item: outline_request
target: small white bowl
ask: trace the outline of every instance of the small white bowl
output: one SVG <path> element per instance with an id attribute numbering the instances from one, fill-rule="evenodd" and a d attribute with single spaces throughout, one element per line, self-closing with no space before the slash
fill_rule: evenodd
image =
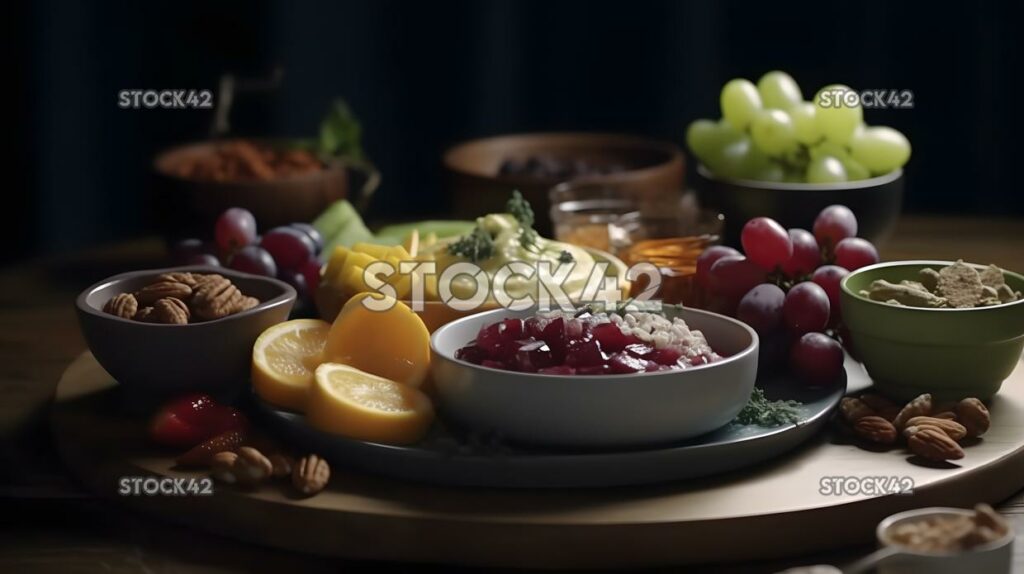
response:
<path id="1" fill-rule="evenodd" d="M 523 443 L 546 446 L 600 448 L 647 446 L 686 439 L 715 430 L 730 422 L 748 401 L 756 379 L 759 338 L 751 328 L 736 320 L 706 311 L 668 309 L 668 316 L 680 316 L 693 329 L 701 330 L 714 350 L 725 357 L 721 361 L 684 370 L 620 375 L 576 376 L 521 373 L 480 366 L 454 358 L 456 350 L 472 342 L 482 326 L 507 318 L 533 316 L 534 310 L 514 311 L 499 309 L 456 320 L 435 331 L 431 338 L 433 380 L 442 414 L 465 427 Z"/>
<path id="2" fill-rule="evenodd" d="M 921 520 L 932 517 L 958 515 L 973 516 L 974 510 L 945 507 L 927 507 L 899 513 L 889 516 L 877 525 L 876 536 L 880 547 L 892 550 L 896 553 L 880 562 L 877 567 L 879 574 L 915 574 L 925 572 L 932 574 L 957 574 L 974 573 L 997 574 L 1010 572 L 1012 561 L 1012 546 L 1015 536 L 1012 526 L 1004 537 L 985 545 L 964 552 L 938 553 L 914 551 L 889 539 L 889 530 L 902 523 Z"/>

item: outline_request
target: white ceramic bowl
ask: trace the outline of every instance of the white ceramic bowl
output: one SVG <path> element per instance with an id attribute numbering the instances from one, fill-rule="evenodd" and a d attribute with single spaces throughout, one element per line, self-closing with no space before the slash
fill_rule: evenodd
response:
<path id="1" fill-rule="evenodd" d="M 488 368 L 453 358 L 457 350 L 474 340 L 481 327 L 509 317 L 529 318 L 535 311 L 515 311 L 500 309 L 456 320 L 435 331 L 431 337 L 432 359 L 431 368 L 440 408 L 444 416 L 468 428 L 535 445 L 590 448 L 643 446 L 677 441 L 710 432 L 730 422 L 748 401 L 756 377 L 759 339 L 753 330 L 737 320 L 709 312 L 689 309 L 667 311 L 668 316 L 681 316 L 691 328 L 701 330 L 714 350 L 725 357 L 721 361 L 684 370 L 622 375 L 574 376 L 522 373 Z"/>
<path id="2" fill-rule="evenodd" d="M 1015 535 L 1012 528 L 1004 537 L 991 543 L 965 552 L 947 553 L 930 553 L 914 551 L 892 541 L 889 535 L 893 528 L 901 524 L 939 516 L 960 515 L 973 516 L 974 510 L 945 507 L 927 507 L 894 514 L 883 520 L 876 529 L 876 536 L 880 547 L 894 550 L 897 552 L 878 564 L 878 573 L 883 574 L 913 574 L 925 572 L 932 574 L 957 574 L 974 573 L 997 574 L 1010 572 L 1013 554 L 1012 547 Z"/>

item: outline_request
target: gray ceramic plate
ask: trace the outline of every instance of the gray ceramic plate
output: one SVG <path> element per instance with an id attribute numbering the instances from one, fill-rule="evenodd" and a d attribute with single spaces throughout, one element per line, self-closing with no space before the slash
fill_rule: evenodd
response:
<path id="1" fill-rule="evenodd" d="M 438 484 L 490 487 L 534 488 L 599 487 L 665 482 L 715 474 L 755 464 L 782 455 L 807 440 L 820 430 L 844 393 L 844 387 L 839 385 L 825 389 L 810 389 L 785 376 L 757 382 L 770 398 L 802 401 L 799 423 L 772 428 L 732 425 L 684 442 L 654 448 L 614 451 L 574 451 L 544 450 L 497 443 L 478 437 L 466 437 L 436 424 L 428 437 L 415 446 L 400 447 L 349 439 L 319 432 L 307 425 L 302 415 L 275 409 L 253 397 L 255 414 L 277 429 L 291 444 L 322 455 L 335 465 L 406 480 Z M 866 387 L 870 382 L 861 364 L 846 358 L 847 386 L 851 392 Z"/>

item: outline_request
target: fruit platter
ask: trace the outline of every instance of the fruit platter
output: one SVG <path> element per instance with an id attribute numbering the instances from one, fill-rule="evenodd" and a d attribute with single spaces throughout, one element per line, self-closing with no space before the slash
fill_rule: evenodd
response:
<path id="1" fill-rule="evenodd" d="M 420 533 L 433 520 L 450 538 L 464 538 L 482 550 L 468 562 L 546 566 L 643 565 L 721 560 L 731 547 L 711 538 L 725 526 L 752 538 L 766 526 L 815 530 L 788 552 L 823 550 L 841 540 L 836 524 L 862 529 L 921 502 L 990 503 L 1018 488 L 1024 467 L 1020 420 L 1024 420 L 1024 274 L 979 260 L 883 260 L 878 249 L 899 210 L 903 166 L 911 159 L 910 140 L 892 128 L 866 125 L 862 107 L 841 105 L 848 86 L 826 85 L 807 102 L 791 76 L 771 71 L 757 82 L 734 79 L 721 89 L 721 120 L 695 120 L 681 137 L 697 166 L 703 190 L 670 189 L 660 198 L 622 188 L 571 202 L 604 201 L 602 249 L 538 231 L 538 212 L 560 213 L 555 189 L 548 203 L 532 202 L 511 187 L 502 209 L 465 220 L 430 220 L 377 225 L 345 198 L 332 203 L 317 217 L 265 228 L 251 210 L 236 205 L 221 212 L 206 233 L 170 242 L 165 265 L 114 275 L 84 290 L 75 303 L 89 353 L 71 365 L 61 384 L 54 429 L 65 457 L 86 482 L 106 491 L 121 474 L 205 481 L 212 494 L 188 512 L 157 499 L 131 499 L 149 511 L 285 547 L 346 556 L 447 562 L 457 555 L 454 546 L 402 536 L 384 551 L 355 542 L 406 525 Z M 496 168 L 495 177 L 605 177 L 630 172 L 630 163 L 564 156 L 506 157 Z M 556 558 L 559 546 L 637 537 L 654 524 L 633 560 L 604 550 Z M 680 215 L 669 233 L 644 222 L 665 205 L 681 214 L 712 209 L 723 233 L 708 233 Z M 499 542 L 513 525 L 547 532 L 530 562 Z M 949 521 L 992 544 L 1007 533 L 997 522 L 983 530 L 971 526 L 994 520 L 988 506 Z M 866 475 L 895 478 L 896 484 L 854 493 L 835 486 Z M 186 167 L 211 179 L 246 166 L 244 149 L 238 161 Z M 752 559 L 777 553 L 780 535 L 767 534 L 741 554 Z M 275 178 L 316 169 L 312 154 L 300 166 L 274 154 Z M 280 531 L 269 540 L 239 518 L 258 512 Z M 101 438 L 112 431 L 138 434 L 130 448 L 116 449 Z M 666 541 L 688 535 L 703 543 L 680 548 Z M 359 534 L 339 543 L 330 533 Z M 795 201 L 788 191 L 813 197 Z"/>

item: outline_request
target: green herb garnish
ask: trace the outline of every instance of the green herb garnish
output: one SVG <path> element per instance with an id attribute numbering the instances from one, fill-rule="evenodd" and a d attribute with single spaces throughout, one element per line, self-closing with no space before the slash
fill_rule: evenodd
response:
<path id="1" fill-rule="evenodd" d="M 562 250 L 557 258 L 560 263 L 570 263 L 576 260 L 570 252 L 566 250 Z"/>
<path id="2" fill-rule="evenodd" d="M 464 257 L 474 263 L 492 257 L 494 250 L 494 242 L 490 233 L 478 226 L 469 233 L 463 236 L 456 241 L 448 245 L 447 252 L 452 255 Z"/>
<path id="3" fill-rule="evenodd" d="M 519 238 L 521 246 L 529 251 L 535 251 L 536 249 L 539 236 L 533 227 L 535 220 L 535 216 L 530 204 L 522 195 L 520 191 L 514 190 L 512 196 L 508 201 L 506 205 L 506 212 L 510 214 L 519 222 L 521 229 Z"/>
<path id="4" fill-rule="evenodd" d="M 766 398 L 763 389 L 755 387 L 748 402 L 741 410 L 734 420 L 734 422 L 745 425 L 755 425 L 767 427 L 773 427 L 791 423 L 796 423 L 800 420 L 797 408 L 802 404 L 792 400 L 782 400 L 772 401 Z"/>

